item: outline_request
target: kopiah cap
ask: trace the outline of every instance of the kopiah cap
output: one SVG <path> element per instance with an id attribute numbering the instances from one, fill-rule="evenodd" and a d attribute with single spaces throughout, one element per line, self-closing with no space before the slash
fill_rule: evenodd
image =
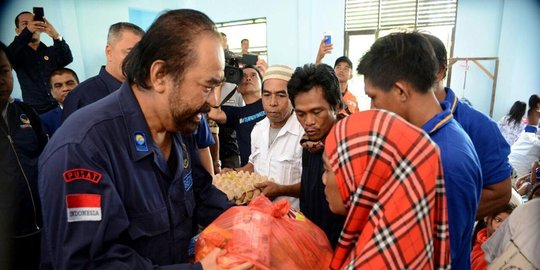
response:
<path id="1" fill-rule="evenodd" d="M 272 66 L 271 66 L 267 69 L 263 78 L 263 82 L 269 79 L 279 79 L 283 80 L 287 82 L 290 80 L 293 73 L 294 72 L 292 68 L 288 66 L 284 65 L 274 65 Z"/>

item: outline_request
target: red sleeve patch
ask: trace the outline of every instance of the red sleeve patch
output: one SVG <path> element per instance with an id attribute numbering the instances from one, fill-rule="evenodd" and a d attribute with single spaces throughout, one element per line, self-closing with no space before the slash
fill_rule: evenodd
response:
<path id="1" fill-rule="evenodd" d="M 102 221 L 101 200 L 101 195 L 97 194 L 70 194 L 66 196 L 67 214 L 67 221 L 70 222 L 95 221 Z"/>
<path id="2" fill-rule="evenodd" d="M 66 197 L 66 203 L 68 208 L 74 208 L 95 207 L 101 207 L 101 195 L 97 194 L 68 194 Z"/>
<path id="3" fill-rule="evenodd" d="M 91 170 L 80 168 L 76 169 L 65 171 L 63 174 L 64 179 L 66 183 L 68 183 L 75 180 L 84 180 L 89 181 L 96 184 L 101 180 L 102 176 L 103 175 L 99 173 Z"/>

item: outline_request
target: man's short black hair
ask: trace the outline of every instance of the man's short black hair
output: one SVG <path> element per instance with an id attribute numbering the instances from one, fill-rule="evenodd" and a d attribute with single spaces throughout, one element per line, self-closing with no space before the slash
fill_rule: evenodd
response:
<path id="1" fill-rule="evenodd" d="M 538 94 L 534 94 L 532 95 L 531 95 L 528 101 L 529 110 L 530 109 L 534 109 L 540 102 L 540 96 Z"/>
<path id="2" fill-rule="evenodd" d="M 262 81 L 263 78 L 260 72 L 257 67 L 256 67 L 252 65 L 247 65 L 243 67 L 242 70 L 242 71 L 249 68 L 252 69 L 254 69 L 257 73 L 260 80 Z"/>
<path id="3" fill-rule="evenodd" d="M 419 93 L 426 93 L 431 90 L 437 79 L 437 74 L 439 70 L 439 66 L 432 47 L 430 43 L 421 33 L 415 32 L 411 33 L 394 33 L 378 39 L 361 59 L 357 69 L 358 74 L 363 75 L 376 87 L 383 89 L 385 91 L 390 91 L 395 83 L 401 80 L 410 83 Z"/>
<path id="4" fill-rule="evenodd" d="M 188 9 L 180 9 L 167 11 L 161 15 L 154 21 L 140 41 L 136 44 L 124 60 L 122 68 L 127 80 L 131 84 L 135 84 L 142 88 L 147 89 L 149 88 L 147 81 L 150 75 L 150 69 L 152 64 L 159 59 L 165 61 L 165 72 L 168 74 L 173 74 L 176 83 L 181 82 L 187 69 L 195 62 L 198 56 L 195 50 L 194 42 L 200 35 L 209 34 L 215 36 L 219 41 L 220 35 L 213 21 L 206 15 L 199 11 Z"/>
<path id="5" fill-rule="evenodd" d="M 18 25 L 19 21 L 19 17 L 24 14 L 29 14 L 33 15 L 34 14 L 28 11 L 24 11 L 20 12 L 15 18 L 15 22 L 14 20 L 16 28 L 20 27 Z"/>
<path id="6" fill-rule="evenodd" d="M 52 77 L 57 75 L 61 75 L 65 73 L 70 73 L 75 79 L 78 85 L 79 83 L 79 79 L 77 74 L 72 69 L 63 67 L 64 68 L 58 68 L 52 71 L 50 75 L 49 76 L 49 82 L 51 82 Z M 52 84 L 51 85 L 52 87 Z"/>
<path id="7" fill-rule="evenodd" d="M 313 87 L 317 86 L 321 87 L 324 93 L 324 97 L 331 107 L 337 111 L 342 107 L 341 91 L 339 86 L 339 82 L 334 70 L 329 65 L 323 64 L 306 64 L 302 67 L 297 67 L 287 85 L 289 97 L 294 108 L 295 105 L 294 98 L 301 93 L 310 91 Z"/>
<path id="8" fill-rule="evenodd" d="M 342 56 L 338 58 L 337 58 L 334 65 L 334 69 L 339 63 L 343 62 L 346 62 L 352 70 L 353 66 L 352 61 L 346 56 Z"/>
<path id="9" fill-rule="evenodd" d="M 435 53 L 435 55 L 438 61 L 439 67 L 439 71 L 443 71 L 444 72 L 444 76 L 446 76 L 446 71 L 448 63 L 447 62 L 447 51 L 444 44 L 440 39 L 435 36 L 426 33 L 422 33 L 427 39 L 430 43 Z"/>

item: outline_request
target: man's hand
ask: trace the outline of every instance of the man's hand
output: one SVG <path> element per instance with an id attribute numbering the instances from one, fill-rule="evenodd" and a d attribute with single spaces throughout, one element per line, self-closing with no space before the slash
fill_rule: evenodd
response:
<path id="1" fill-rule="evenodd" d="M 261 194 L 263 194 L 267 197 L 271 199 L 273 199 L 276 197 L 283 195 L 283 192 L 280 185 L 274 182 L 270 181 L 266 181 L 261 183 L 256 183 L 254 184 L 255 188 L 261 189 L 262 190 Z"/>
<path id="2" fill-rule="evenodd" d="M 333 44 L 332 43 L 328 44 L 325 44 L 326 37 L 324 37 L 321 41 L 317 56 L 315 64 L 320 64 L 325 55 L 332 52 L 333 48 Z"/>
<path id="3" fill-rule="evenodd" d="M 45 18 L 44 19 L 45 23 L 44 24 L 44 32 L 47 34 L 54 40 L 58 39 L 60 35 L 59 34 L 55 29 L 53 25 Z"/>
<path id="4" fill-rule="evenodd" d="M 324 149 L 324 143 L 321 141 L 314 142 L 312 141 L 306 141 L 301 144 L 301 145 L 303 148 L 307 150 L 311 153 L 315 153 L 319 152 Z"/>
<path id="5" fill-rule="evenodd" d="M 210 270 L 219 269 L 218 265 L 217 264 L 217 258 L 222 255 L 226 253 L 226 251 L 222 249 L 218 248 L 214 248 L 210 253 L 200 261 L 201 265 L 204 270 Z"/>
<path id="6" fill-rule="evenodd" d="M 218 258 L 226 254 L 226 250 L 218 248 L 214 248 L 207 256 L 200 261 L 200 262 L 202 266 L 203 270 L 219 270 L 223 269 L 234 270 L 245 270 L 249 269 L 253 267 L 253 264 L 252 264 L 248 262 L 242 264 L 235 267 L 227 268 L 220 268 L 217 263 Z"/>
<path id="7" fill-rule="evenodd" d="M 27 26 L 26 26 L 28 30 L 32 33 L 39 32 L 44 32 L 46 28 L 45 26 L 45 22 L 39 21 L 33 21 L 29 22 Z"/>
<path id="8" fill-rule="evenodd" d="M 268 67 L 268 65 L 266 61 L 264 59 L 260 58 L 259 58 L 256 64 L 256 68 L 258 69 L 260 74 L 264 77 L 266 71 Z"/>
<path id="9" fill-rule="evenodd" d="M 222 168 L 220 172 L 220 174 L 224 174 L 228 172 L 234 171 L 234 169 L 230 168 L 225 168 L 227 167 L 223 168 Z"/>

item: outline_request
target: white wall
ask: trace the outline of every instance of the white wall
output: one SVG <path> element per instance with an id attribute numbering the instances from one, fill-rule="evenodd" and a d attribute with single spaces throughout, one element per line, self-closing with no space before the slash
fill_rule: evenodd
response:
<path id="1" fill-rule="evenodd" d="M 263 17 L 267 17 L 267 32 L 268 60 L 269 64 L 284 64 L 294 67 L 310 62 L 314 62 L 320 41 L 325 31 L 332 31 L 335 45 L 334 51 L 338 54 L 343 54 L 344 0 L 335 1 L 313 0 L 276 0 L 272 1 L 258 0 L 208 1 L 192 1 L 181 1 L 181 7 L 196 9 L 206 13 L 214 22 L 221 22 Z M 339 56 L 327 58 L 333 62 Z"/>
<path id="2" fill-rule="evenodd" d="M 493 116 L 494 119 L 498 119 L 507 113 L 512 104 L 518 99 L 526 102 L 531 94 L 540 92 L 538 88 L 540 79 L 538 71 L 540 67 L 540 51 L 538 46 L 540 39 L 538 32 L 540 24 L 540 2 L 535 0 L 460 0 L 458 4 L 458 10 L 456 26 L 454 57 L 499 57 L 499 67 Z M 465 91 L 463 91 L 464 79 L 463 61 L 455 65 L 452 74 L 452 82 L 451 86 L 459 97 L 465 92 L 465 97 L 472 101 L 474 107 L 487 114 L 491 100 L 492 81 L 473 64 L 469 62 L 470 67 L 467 74 Z M 488 70 L 494 71 L 494 62 L 482 61 Z"/>
<path id="3" fill-rule="evenodd" d="M 519 100 L 528 102 L 529 97 L 533 94 L 540 94 L 540 5 L 540 1 L 534 0 L 506 0 L 504 6 L 504 11 L 502 20 L 501 35 L 499 43 L 500 73 L 497 87 L 498 89 L 495 107 L 499 109 L 494 116 L 499 117 L 507 113 L 514 101 Z"/>
<path id="4" fill-rule="evenodd" d="M 331 65 L 344 51 L 344 0 L 329 1 L 321 0 L 229 0 L 225 1 L 209 0 L 141 0 L 12 0 L 0 7 L 0 40 L 8 44 L 14 39 L 14 16 L 23 10 L 31 10 L 33 6 L 43 6 L 47 17 L 64 37 L 72 49 L 74 62 L 68 66 L 73 68 L 83 80 L 96 74 L 105 61 L 104 50 L 108 28 L 111 24 L 121 21 L 129 21 L 129 8 L 152 12 L 160 12 L 165 9 L 184 8 L 196 9 L 206 13 L 212 19 L 217 22 L 263 17 L 267 17 L 268 64 L 284 64 L 296 67 L 314 61 L 322 35 L 326 30 L 333 33 L 334 52 L 322 61 Z M 540 77 L 537 72 L 540 68 L 540 37 L 537 33 L 540 25 L 540 2 L 536 0 L 459 0 L 458 5 L 454 57 L 499 57 L 500 61 L 495 104 L 494 118 L 497 119 L 506 113 L 513 102 L 518 99 L 526 101 L 531 94 L 539 92 Z M 465 96 L 471 100 L 474 106 L 485 113 L 489 112 L 492 82 L 480 70 L 470 63 L 465 91 Z M 464 71 L 459 62 L 452 74 L 452 87 L 460 97 L 463 92 Z M 488 69 L 493 70 L 493 63 L 482 62 Z M 42 40 L 47 44 L 52 44 L 50 38 L 44 36 Z M 14 96 L 20 97 L 20 92 L 15 89 Z"/>
<path id="5" fill-rule="evenodd" d="M 121 21 L 129 21 L 129 8 L 159 12 L 165 9 L 184 8 L 196 9 L 206 13 L 210 18 L 217 22 L 263 17 L 267 17 L 268 64 L 285 64 L 294 67 L 310 62 L 314 62 L 320 40 L 325 31 L 333 32 L 334 54 L 326 58 L 327 63 L 331 63 L 343 53 L 344 0 L 335 1 L 313 0 L 281 0 L 271 1 L 261 0 L 205 1 L 187 0 L 171 1 L 163 0 L 151 1 L 117 0 L 113 1 L 105 0 L 21 0 L 8 2 L 1 9 L 1 32 L 0 39 L 8 45 L 14 38 L 14 18 L 22 9 L 31 11 L 33 6 L 43 6 L 45 10 L 45 15 L 63 36 L 70 46 L 75 60 L 68 66 L 77 72 L 82 81 L 97 74 L 101 65 L 105 63 L 104 51 L 108 28 L 111 24 Z M 52 40 L 42 34 L 42 40 L 47 44 L 51 44 Z M 16 82 L 14 96 L 20 97 L 20 91 Z"/>
<path id="6" fill-rule="evenodd" d="M 0 40 L 7 45 L 12 42 L 15 35 L 14 17 L 23 10 L 31 12 L 33 6 L 44 6 L 45 16 L 63 37 L 71 48 L 74 60 L 68 67 L 76 71 L 80 79 L 84 80 L 97 74 L 101 65 L 105 64 L 105 57 L 104 52 L 108 29 L 111 24 L 122 21 L 129 21 L 128 11 L 130 7 L 135 8 L 160 12 L 165 9 L 179 8 L 177 3 L 165 0 L 140 1 L 132 0 L 117 0 L 113 1 L 103 0 L 20 0 L 16 1 L 9 1 L 0 8 L 1 25 Z M 19 84 L 15 82 L 13 97 L 21 97 Z M 52 41 L 46 34 L 42 34 L 41 39 L 46 45 L 51 45 Z"/>

